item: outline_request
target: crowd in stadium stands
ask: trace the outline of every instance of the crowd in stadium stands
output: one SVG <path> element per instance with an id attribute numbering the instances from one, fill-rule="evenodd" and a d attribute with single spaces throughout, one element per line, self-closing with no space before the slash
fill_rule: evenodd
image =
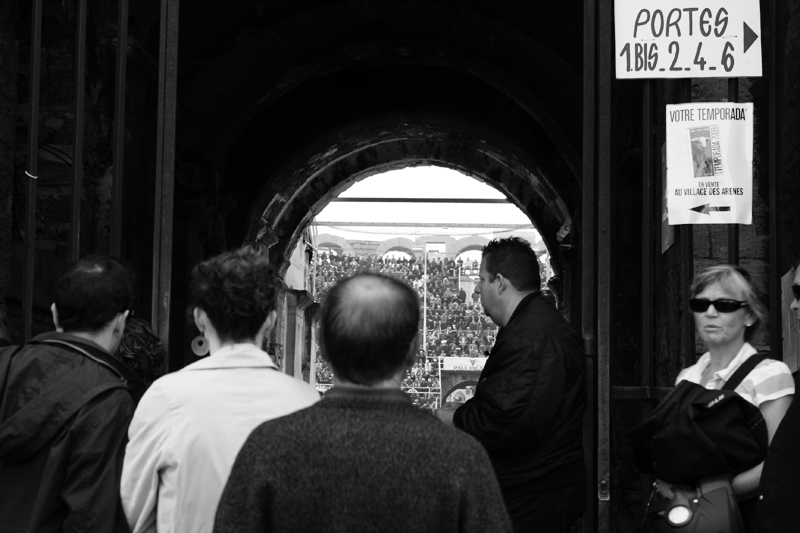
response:
<path id="1" fill-rule="evenodd" d="M 375 255 L 355 256 L 342 253 L 331 253 L 323 252 L 317 256 L 316 273 L 316 298 L 320 302 L 337 281 L 361 271 L 377 272 L 396 277 L 406 282 L 418 291 L 421 303 L 425 302 L 424 293 L 427 285 L 426 329 L 420 322 L 420 332 L 427 331 L 427 357 L 425 350 L 421 349 L 417 364 L 409 371 L 402 387 L 415 398 L 415 403 L 423 407 L 432 407 L 439 392 L 438 369 L 441 357 L 486 357 L 496 335 L 497 327 L 484 313 L 477 294 L 468 295 L 459 285 L 459 269 L 471 269 L 476 272 L 480 265 L 476 260 L 467 264 L 460 260 L 439 257 L 429 258 L 427 266 L 427 284 L 424 275 L 426 270 L 424 264 L 414 258 L 399 258 L 379 257 Z M 332 375 L 329 367 L 323 361 L 318 360 L 316 377 L 317 383 L 322 385 L 331 383 Z"/>

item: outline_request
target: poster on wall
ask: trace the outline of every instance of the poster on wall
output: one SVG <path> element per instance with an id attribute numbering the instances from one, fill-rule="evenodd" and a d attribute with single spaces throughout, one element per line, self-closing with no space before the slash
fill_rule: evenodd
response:
<path id="1" fill-rule="evenodd" d="M 759 0 L 660 0 L 656 2 L 643 2 L 639 0 L 616 0 L 614 4 L 616 63 L 616 78 L 621 79 L 726 77 L 754 77 L 762 75 L 761 31 Z"/>
<path id="2" fill-rule="evenodd" d="M 667 162 L 667 211 L 670 225 L 693 224 L 752 224 L 753 103 L 693 103 L 666 106 Z"/>

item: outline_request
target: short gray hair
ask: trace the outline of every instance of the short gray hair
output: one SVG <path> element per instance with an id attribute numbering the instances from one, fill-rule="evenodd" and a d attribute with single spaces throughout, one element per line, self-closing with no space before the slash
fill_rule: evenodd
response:
<path id="1" fill-rule="evenodd" d="M 741 267 L 733 265 L 715 265 L 705 269 L 695 276 L 690 290 L 691 298 L 694 298 L 708 286 L 717 283 L 734 294 L 742 294 L 741 299 L 746 302 L 755 318 L 754 323 L 745 329 L 745 340 L 751 339 L 758 325 L 767 318 L 767 310 L 756 293 L 752 285 L 749 273 Z"/>

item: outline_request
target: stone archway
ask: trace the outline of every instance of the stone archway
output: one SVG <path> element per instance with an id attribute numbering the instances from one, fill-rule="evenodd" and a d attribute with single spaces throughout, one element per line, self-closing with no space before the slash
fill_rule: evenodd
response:
<path id="1" fill-rule="evenodd" d="M 354 255 L 354 249 L 351 243 L 345 239 L 339 236 L 328 234 L 321 234 L 315 237 L 315 243 L 317 247 L 322 247 L 329 244 L 339 248 L 344 253 L 350 255 Z"/>
<path id="2" fill-rule="evenodd" d="M 419 258 L 418 254 L 412 249 L 418 245 L 413 241 L 407 238 L 397 237 L 399 238 L 394 238 L 384 241 L 377 246 L 374 252 L 376 256 L 381 257 L 385 254 L 393 250 L 399 250 Z"/>
<path id="3" fill-rule="evenodd" d="M 428 115 L 402 115 L 381 117 L 333 132 L 290 161 L 262 187 L 250 211 L 245 237 L 251 239 L 266 231 L 275 242 L 273 258 L 280 272 L 285 271 L 292 248 L 306 226 L 328 203 L 354 183 L 366 177 L 393 169 L 432 164 L 458 170 L 499 190 L 528 216 L 550 250 L 557 250 L 557 231 L 572 218 L 571 211 L 548 179 L 544 179 L 537 163 L 511 141 L 500 137 L 481 127 L 448 117 Z"/>
<path id="4" fill-rule="evenodd" d="M 489 242 L 489 239 L 479 236 L 471 236 L 473 237 L 468 237 L 457 240 L 448 246 L 447 252 L 453 256 L 451 257 L 456 257 L 465 251 L 476 250 L 482 250 L 485 245 Z"/>

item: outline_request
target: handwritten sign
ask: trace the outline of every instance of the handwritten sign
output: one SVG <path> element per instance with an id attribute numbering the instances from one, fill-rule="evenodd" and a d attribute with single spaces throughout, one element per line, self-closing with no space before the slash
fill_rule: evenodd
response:
<path id="1" fill-rule="evenodd" d="M 646 3 L 639 0 L 616 0 L 615 6 L 616 78 L 689 78 L 712 77 L 750 77 L 762 75 L 760 36 L 760 13 L 758 0 L 666 0 Z"/>
<path id="2" fill-rule="evenodd" d="M 753 103 L 694 103 L 667 106 L 667 187 L 666 194 L 669 225 L 692 224 L 720 224 L 727 223 L 752 224 Z"/>

